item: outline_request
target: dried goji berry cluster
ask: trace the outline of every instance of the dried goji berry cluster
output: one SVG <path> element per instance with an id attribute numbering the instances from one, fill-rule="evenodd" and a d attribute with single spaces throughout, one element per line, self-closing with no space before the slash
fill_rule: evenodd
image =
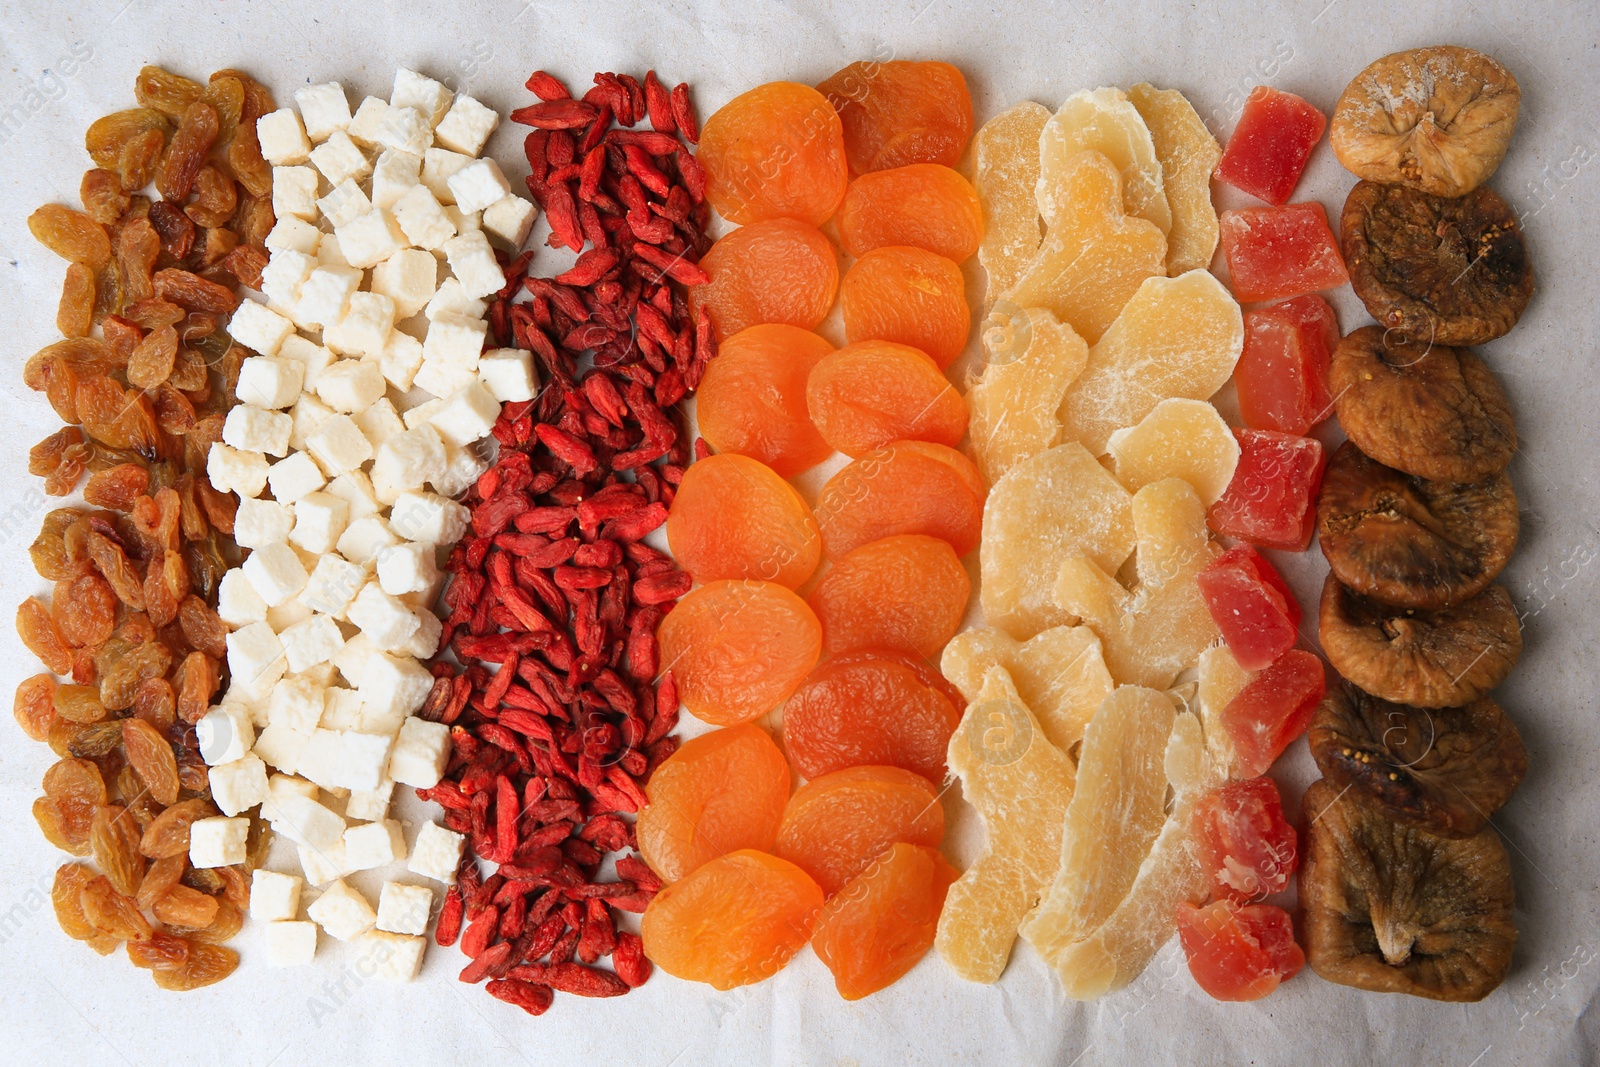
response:
<path id="1" fill-rule="evenodd" d="M 551 216 L 551 245 L 580 251 L 577 265 L 557 278 L 522 278 L 532 302 L 511 303 L 509 287 L 490 313 L 544 364 L 551 381 L 538 400 L 506 405 L 494 429 L 500 456 L 463 500 L 473 509 L 472 528 L 451 554 L 444 643 L 466 667 L 436 663 L 437 681 L 421 715 L 451 724 L 455 751 L 443 782 L 418 794 L 445 806 L 445 825 L 468 836 L 469 849 L 436 930 L 439 945 L 459 943 L 471 959 L 462 981 L 490 980 L 489 993 L 536 1015 L 548 1009 L 555 989 L 594 997 L 620 995 L 650 975 L 638 936 L 617 929 L 616 911 L 641 912 L 662 883 L 634 854 L 617 859 L 615 881 L 597 880 L 603 856 L 635 847 L 633 827 L 621 815 L 638 811 L 650 771 L 675 750 L 678 697 L 670 672 L 657 684 L 657 626 L 691 578 L 641 538 L 661 525 L 693 450 L 676 405 L 698 381 L 714 351 L 709 324 L 691 318 L 681 288 L 703 278 L 694 262 L 707 244 L 699 167 L 674 132 L 695 136 L 685 85 L 669 93 L 654 79 L 601 74 L 585 100 L 573 100 L 561 83 L 540 71 L 527 84 L 546 101 L 512 114 L 537 129 L 528 137 L 529 188 Z M 655 133 L 612 129 L 614 118 L 627 127 L 648 112 Z M 578 357 L 592 351 L 594 368 L 578 374 Z M 613 972 L 588 966 L 609 955 Z M 514 280 L 527 268 L 525 260 L 508 268 Z M 499 865 L 484 879 L 479 859 Z"/>

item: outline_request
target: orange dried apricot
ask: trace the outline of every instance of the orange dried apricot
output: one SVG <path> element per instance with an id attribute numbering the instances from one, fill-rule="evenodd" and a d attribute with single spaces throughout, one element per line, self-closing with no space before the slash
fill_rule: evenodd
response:
<path id="1" fill-rule="evenodd" d="M 903 534 L 869 542 L 839 557 L 807 599 L 823 628 L 823 647 L 830 655 L 865 648 L 900 651 L 935 660 L 959 628 L 971 593 L 970 578 L 950 545 L 941 539 L 919 534 Z"/>
<path id="2" fill-rule="evenodd" d="M 815 669 L 785 705 L 782 733 L 789 759 L 804 777 L 814 778 L 859 765 L 890 766 L 908 770 L 936 784 L 944 778 L 947 746 L 959 720 L 962 703 L 936 673 L 914 660 L 875 650 L 863 650 L 835 657 Z"/>
<path id="3" fill-rule="evenodd" d="M 850 165 L 858 174 L 919 163 L 934 163 L 952 167 L 959 161 L 973 130 L 972 98 L 960 70 L 944 62 L 895 60 L 883 63 L 868 61 L 852 63 L 817 85 L 839 111 Z"/>
<path id="4" fill-rule="evenodd" d="M 837 991 L 844 1000 L 858 1000 L 897 981 L 923 957 L 934 943 L 938 921 L 949 887 L 959 875 L 937 849 L 897 842 L 864 872 L 851 881 L 825 905 L 815 924 L 811 947 L 834 975 Z"/>
<path id="5" fill-rule="evenodd" d="M 693 464 L 684 475 L 665 524 L 670 549 L 682 567 L 701 583 L 724 579 L 758 579 L 797 589 L 811 576 L 819 560 L 821 548 L 817 524 L 803 498 L 770 467 L 745 455 L 723 454 L 708 457 Z"/>
<path id="6" fill-rule="evenodd" d="M 722 990 L 758 982 L 776 973 L 808 942 L 825 898 L 816 883 L 795 864 L 757 850 L 743 849 L 707 863 L 686 878 L 659 891 L 643 913 L 640 931 L 646 956 L 667 973 L 682 979 L 703 982 Z"/>
<path id="7" fill-rule="evenodd" d="M 883 766 L 858 766 L 817 777 L 796 791 L 784 812 L 777 834 L 776 855 L 791 861 L 813 877 L 826 895 L 831 896 L 869 867 L 890 846 L 898 842 L 937 847 L 942 841 L 946 820 L 935 789 L 926 779 L 902 768 Z"/>
<path id="8" fill-rule="evenodd" d="M 791 325 L 767 324 L 744 328 L 721 343 L 716 358 L 709 363 L 697 395 L 696 409 L 701 433 L 716 452 L 740 454 L 765 464 L 782 477 L 790 477 L 826 459 L 833 449 L 813 424 L 807 406 L 807 381 L 817 364 L 834 351 L 831 344 L 814 333 Z"/>
<path id="9" fill-rule="evenodd" d="M 821 359 L 811 371 L 805 390 L 810 417 L 825 443 L 854 458 L 899 439 L 928 441 L 954 447 L 965 434 L 969 415 L 966 402 L 927 355 L 911 346 L 884 341 L 863 341 L 845 346 Z"/>
<path id="10" fill-rule="evenodd" d="M 839 297 L 847 341 L 878 340 L 896 342 L 921 349 L 943 369 L 956 359 L 966 345 L 971 320 L 961 270 L 954 261 L 924 249 L 907 246 L 885 246 L 866 253 L 843 275 Z"/>
<path id="11" fill-rule="evenodd" d="M 893 245 L 917 246 L 960 263 L 976 253 L 984 231 L 982 207 L 973 185 L 950 167 L 934 164 L 916 164 L 860 175 L 850 183 L 836 218 L 843 249 L 849 254 L 858 257 L 875 248 Z"/>
<path id="12" fill-rule="evenodd" d="M 900 440 L 862 456 L 838 471 L 824 486 L 819 495 L 814 517 L 828 558 L 836 559 L 866 543 L 899 534 L 924 534 L 946 540 L 960 557 L 979 545 L 985 489 L 981 476 L 969 458 L 947 446 L 925 442 Z"/>
<path id="13" fill-rule="evenodd" d="M 731 100 L 707 120 L 701 133 L 697 157 L 707 172 L 707 197 L 715 210 L 734 223 L 745 224 L 781 216 L 819 225 L 832 216 L 844 194 L 848 178 L 843 127 L 840 118 L 823 94 L 807 86 L 783 80 L 764 84 Z"/>
<path id="14" fill-rule="evenodd" d="M 763 323 L 782 323 L 810 330 L 822 322 L 832 308 L 839 281 L 837 254 L 829 241 L 814 225 L 788 218 L 772 218 L 737 228 L 714 243 L 698 264 L 711 277 L 708 284 L 690 287 L 689 300 L 692 315 L 704 307 L 721 338 L 727 338 L 751 326 Z"/>
<path id="15" fill-rule="evenodd" d="M 816 663 L 821 651 L 821 627 L 811 609 L 793 591 L 772 583 L 755 581 L 716 581 L 690 591 L 664 620 L 658 632 L 662 670 L 673 670 L 683 705 L 704 722 L 725 726 L 750 721 L 778 706 L 790 696 Z"/>
<path id="16" fill-rule="evenodd" d="M 647 805 L 639 812 L 636 829 L 640 851 L 650 867 L 666 881 L 677 881 L 716 857 L 744 848 L 771 850 L 789 796 L 790 772 L 778 747 L 761 728 L 747 724 L 712 731 L 689 740 L 655 770 L 646 788 Z"/>

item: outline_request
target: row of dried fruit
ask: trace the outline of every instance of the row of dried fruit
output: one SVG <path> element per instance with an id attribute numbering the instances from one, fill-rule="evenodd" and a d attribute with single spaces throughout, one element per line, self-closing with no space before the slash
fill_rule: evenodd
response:
<path id="1" fill-rule="evenodd" d="M 30 551 L 40 576 L 56 584 L 50 600 L 26 599 L 15 617 L 19 636 L 50 670 L 19 685 L 14 711 L 26 734 L 49 744 L 61 760 L 48 771 L 33 813 L 52 844 L 96 864 L 69 863 L 58 870 L 51 898 L 63 930 L 105 955 L 126 943 L 129 958 L 168 990 L 207 986 L 232 972 L 239 957 L 223 945 L 242 925 L 249 897 L 248 870 L 262 860 L 268 837 L 254 826 L 245 863 L 202 870 L 189 864 L 190 825 L 215 813 L 194 729 L 224 678 L 225 630 L 214 609 L 219 581 L 234 557 L 234 500 L 211 488 L 205 459 L 232 405 L 241 355 L 224 332 L 240 286 L 258 286 L 272 214 L 270 172 L 255 137 L 255 120 L 274 106 L 268 90 L 237 70 L 219 70 L 203 85 L 149 66 L 135 80 L 137 108 L 108 115 L 90 126 L 85 144 L 95 165 L 82 179 L 82 211 L 49 204 L 28 218 L 34 237 L 69 263 L 56 324 L 65 337 L 28 360 L 23 380 L 48 398 L 66 426 L 31 450 L 30 472 L 45 477 L 49 495 L 71 494 L 87 471 L 83 507 L 51 511 Z"/>

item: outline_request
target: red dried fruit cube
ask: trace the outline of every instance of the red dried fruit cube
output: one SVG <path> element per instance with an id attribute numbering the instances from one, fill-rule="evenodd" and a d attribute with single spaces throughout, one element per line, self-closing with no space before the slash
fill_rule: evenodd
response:
<path id="1" fill-rule="evenodd" d="M 1286 747 L 1307 730 L 1311 717 L 1325 693 L 1326 679 L 1322 662 L 1313 653 L 1291 648 L 1251 680 L 1220 713 L 1219 722 L 1232 748 L 1230 774 L 1237 779 L 1262 775 Z"/>
<path id="2" fill-rule="evenodd" d="M 1197 586 L 1230 652 L 1244 669 L 1253 671 L 1265 668 L 1295 644 L 1301 616 L 1300 605 L 1276 569 L 1250 545 L 1240 545 L 1224 553 L 1196 575 Z"/>
<path id="3" fill-rule="evenodd" d="M 1215 177 L 1272 205 L 1285 205 L 1298 182 L 1314 147 L 1326 129 L 1326 119 L 1320 111 L 1298 96 L 1265 86 L 1257 86 L 1248 96 L 1238 123 L 1216 168 Z"/>
<path id="4" fill-rule="evenodd" d="M 1229 267 L 1234 295 L 1242 302 L 1276 300 L 1335 287 L 1348 282 L 1348 273 L 1321 203 L 1309 202 L 1222 212 L 1220 219 L 1220 238 Z"/>
<path id="5" fill-rule="evenodd" d="M 1216 895 L 1243 904 L 1283 890 L 1297 867 L 1297 833 L 1284 816 L 1280 795 L 1273 779 L 1263 776 L 1227 783 L 1201 797 L 1196 806 L 1192 824 L 1198 860 Z"/>
<path id="6" fill-rule="evenodd" d="M 1305 954 L 1295 942 L 1292 919 L 1282 908 L 1261 904 L 1241 906 L 1230 901 L 1217 901 L 1202 908 L 1189 903 L 1179 904 L 1176 917 L 1179 935 L 1193 978 L 1211 997 L 1223 1001 L 1250 1001 L 1265 997 L 1302 968 Z"/>
<path id="7" fill-rule="evenodd" d="M 1297 551 L 1307 548 L 1315 525 L 1315 502 L 1325 463 L 1324 447 L 1315 439 L 1263 430 L 1234 429 L 1241 451 L 1235 472 L 1224 495 L 1208 511 L 1208 524 L 1218 533 L 1261 546 Z"/>
<path id="8" fill-rule="evenodd" d="M 1244 314 L 1245 342 L 1234 375 L 1242 418 L 1248 426 L 1301 436 L 1332 413 L 1332 398 L 1328 383 L 1331 354 L 1339 339 L 1337 320 L 1329 303 L 1319 295 L 1308 294 Z"/>

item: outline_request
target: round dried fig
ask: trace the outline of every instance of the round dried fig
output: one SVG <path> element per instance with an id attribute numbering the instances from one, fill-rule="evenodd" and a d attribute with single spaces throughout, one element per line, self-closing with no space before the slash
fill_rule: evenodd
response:
<path id="1" fill-rule="evenodd" d="M 1314 716 L 1308 735 L 1309 748 L 1324 777 L 1336 788 L 1352 790 L 1399 821 L 1447 838 L 1467 837 L 1481 830 L 1521 783 L 1527 767 L 1527 754 L 1512 719 L 1494 702 L 1484 697 L 1462 707 L 1425 709 L 1385 701 L 1348 684 L 1330 689 Z"/>
<path id="2" fill-rule="evenodd" d="M 1330 128 L 1330 143 L 1341 164 L 1358 178 L 1406 185 L 1436 196 L 1457 197 L 1474 190 L 1492 175 L 1505 153 L 1519 114 L 1520 89 L 1514 76 L 1489 55 L 1459 46 L 1436 46 L 1393 53 L 1370 64 L 1351 81 L 1336 104 Z"/>
<path id="3" fill-rule="evenodd" d="M 1475 482 L 1506 470 L 1517 447 L 1516 429 L 1505 393 L 1489 368 L 1468 350 L 1438 345 L 1413 344 L 1372 325 L 1354 331 L 1339 343 L 1332 358 L 1330 378 L 1339 424 L 1359 450 L 1381 463 L 1416 477 L 1453 482 Z"/>
<path id="4" fill-rule="evenodd" d="M 1478 699 L 1505 679 L 1521 654 L 1522 638 L 1517 613 L 1505 589 L 1493 584 L 1470 600 L 1432 612 L 1389 607 L 1349 591 L 1330 573 L 1324 587 L 1319 610 L 1319 635 L 1324 653 L 1338 673 L 1367 692 L 1396 703 L 1428 708 L 1457 707 Z"/>
<path id="5" fill-rule="evenodd" d="M 1345 442 L 1328 462 L 1316 504 L 1319 545 L 1338 579 L 1362 595 L 1399 607 L 1432 609 L 1467 600 L 1487 586 L 1506 564 L 1516 543 L 1519 523 L 1515 492 L 1504 472 L 1475 483 L 1432 481 L 1405 474 L 1367 457 L 1353 443 Z"/>
<path id="6" fill-rule="evenodd" d="M 1485 186 L 1458 198 L 1440 198 L 1403 186 L 1361 181 L 1349 193 L 1341 218 L 1341 247 L 1354 290 L 1379 324 L 1420 342 L 1450 345 L 1475 345 L 1503 336 L 1515 325 L 1531 298 L 1534 286 L 1530 260 L 1516 214 L 1497 193 Z"/>
<path id="7" fill-rule="evenodd" d="M 1512 920 L 1513 886 L 1508 857 L 1494 829 L 1486 828 L 1466 838 L 1445 838 L 1396 822 L 1357 793 L 1320 780 L 1308 787 L 1302 802 L 1307 818 L 1307 854 L 1298 877 L 1307 962 L 1318 975 L 1332 982 L 1376 992 L 1397 992 L 1441 1001 L 1466 1002 L 1479 1001 L 1500 984 L 1509 972 L 1517 933 Z"/>

